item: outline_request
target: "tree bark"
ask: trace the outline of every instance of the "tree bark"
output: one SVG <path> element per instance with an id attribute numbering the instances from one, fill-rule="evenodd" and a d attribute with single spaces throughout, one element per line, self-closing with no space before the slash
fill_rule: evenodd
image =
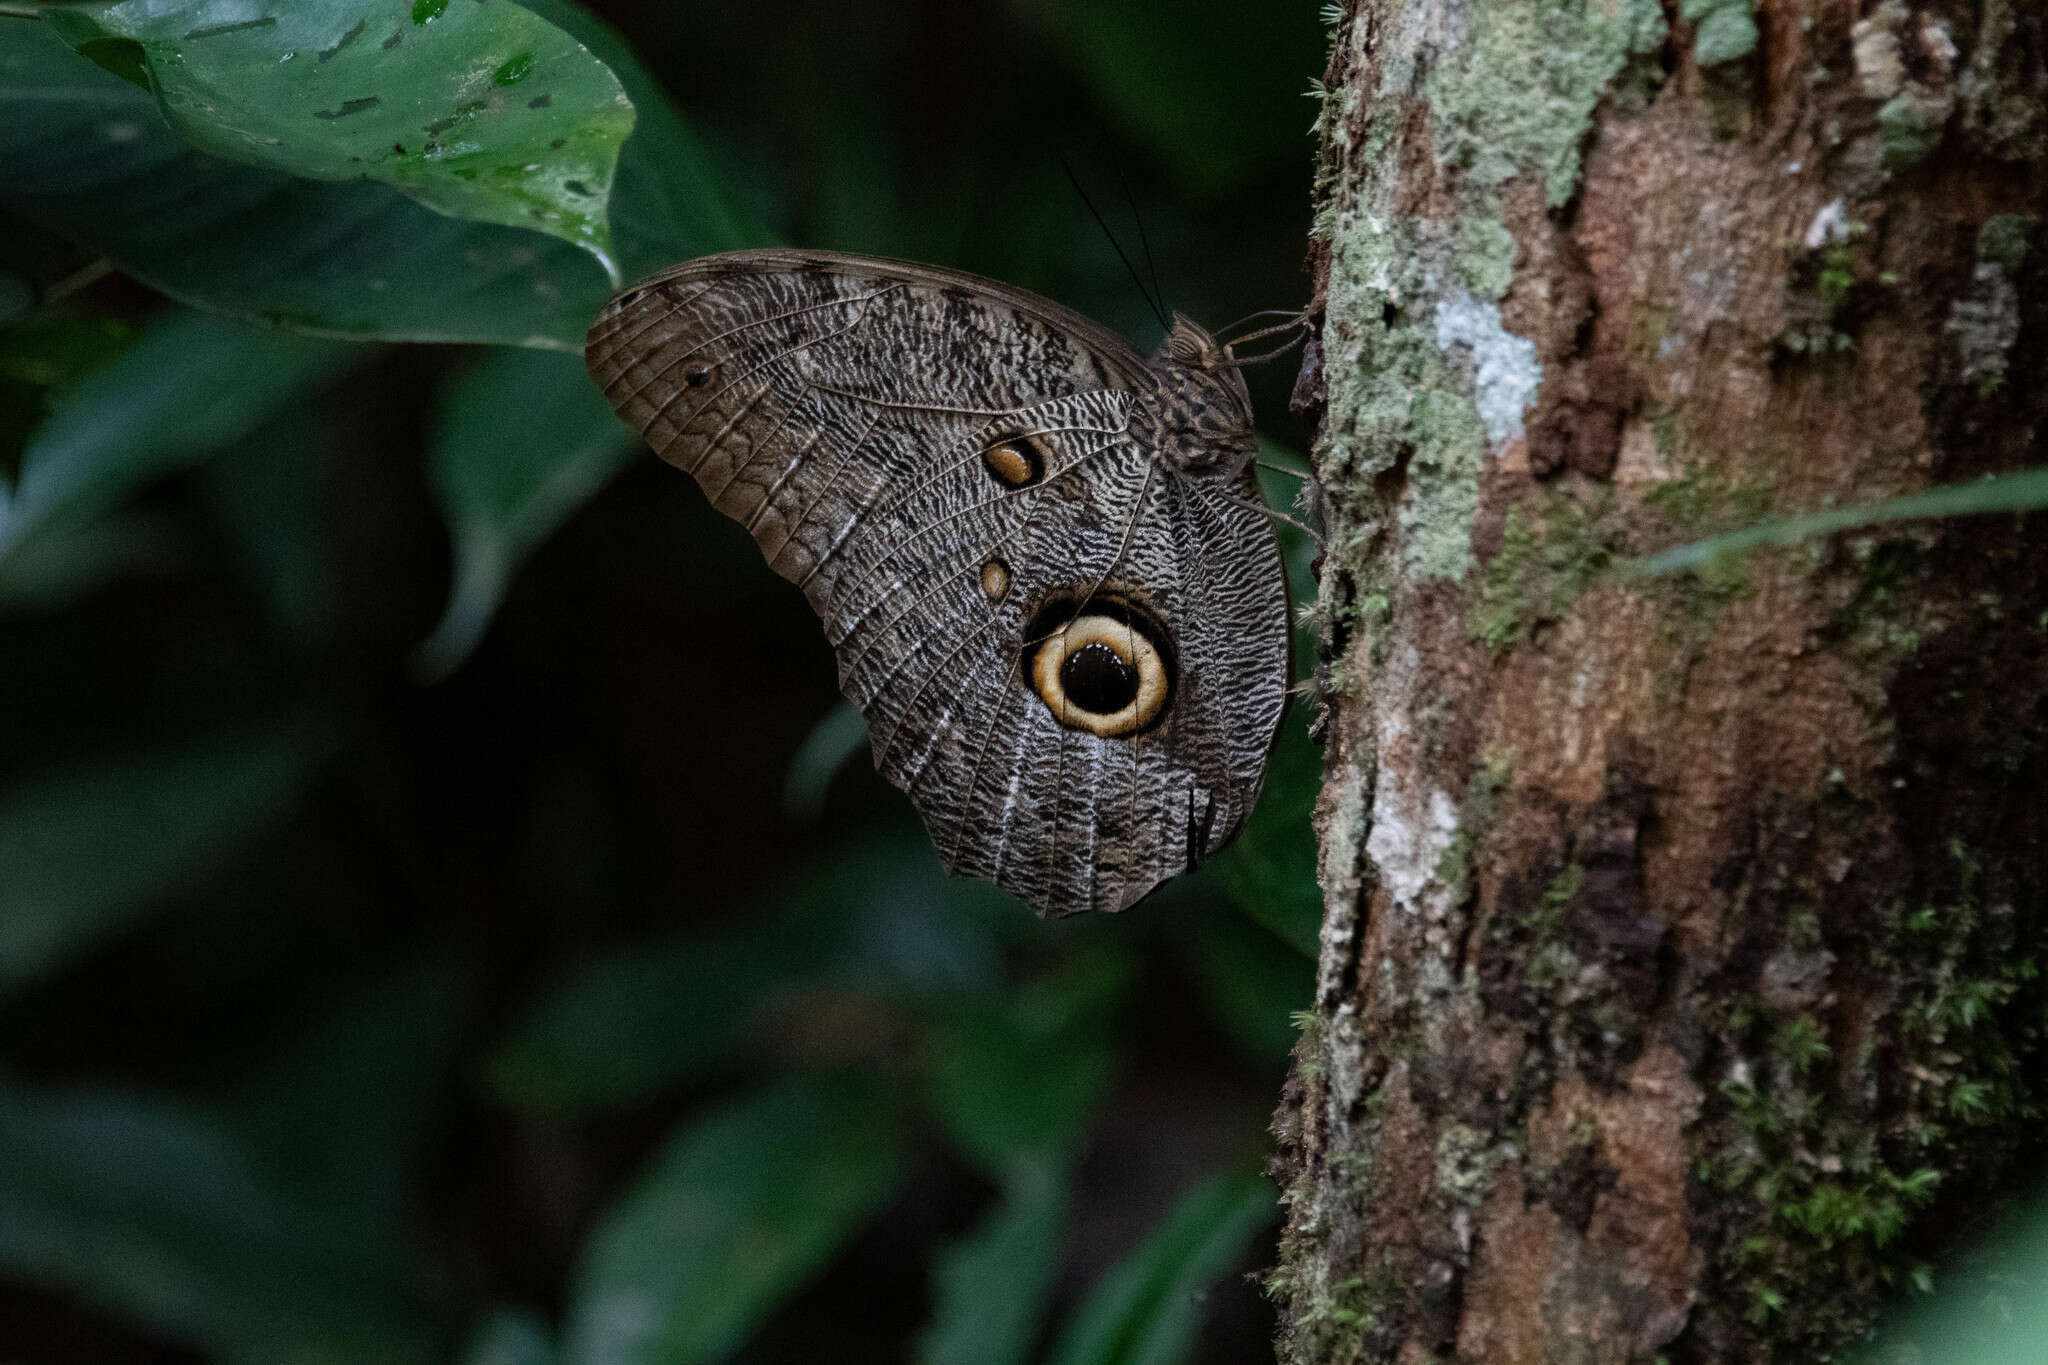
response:
<path id="1" fill-rule="evenodd" d="M 1332 534 L 1319 582 L 1327 776 L 1317 816 L 1326 911 L 1316 1001 L 1277 1120 L 1289 1218 L 1274 1275 L 1284 1362 L 1744 1361 L 1825 1359 L 1977 1227 L 2038 1140 L 2048 795 L 2048 562 L 2036 524 L 2014 514 L 1850 532 L 1659 580 L 1627 575 L 1633 557 L 1776 514 L 1872 500 L 2047 460 L 2041 394 L 2048 385 L 2048 18 L 2034 0 L 1619 0 L 1351 0 L 1335 25 L 1323 110 L 1314 269 L 1323 324 L 1296 396 L 1323 411 L 1315 458 Z"/>

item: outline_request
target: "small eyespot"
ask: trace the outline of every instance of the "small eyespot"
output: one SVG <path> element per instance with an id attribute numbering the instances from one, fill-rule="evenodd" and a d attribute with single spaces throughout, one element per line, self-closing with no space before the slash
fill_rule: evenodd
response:
<path id="1" fill-rule="evenodd" d="M 1137 620 L 1092 613 L 1077 617 L 1044 641 L 1030 657 L 1031 681 L 1036 692 L 1062 724 L 1106 738 L 1118 738 L 1147 728 L 1162 714 L 1171 691 L 1170 666 L 1154 638 Z"/>
<path id="2" fill-rule="evenodd" d="M 982 590 L 991 602 L 999 602 L 1008 594 L 1011 583 L 1011 576 L 1007 565 L 1000 559 L 992 558 L 982 566 L 980 577 Z"/>
<path id="3" fill-rule="evenodd" d="M 1043 454 L 1036 442 L 1022 435 L 1011 435 L 1003 438 L 983 451 L 982 460 L 989 473 L 999 482 L 1013 489 L 1021 489 L 1037 483 L 1045 476 L 1045 462 Z"/>
<path id="4" fill-rule="evenodd" d="M 700 387 L 709 381 L 714 371 L 715 366 L 702 362 L 696 362 L 686 367 L 683 372 L 684 382 L 691 387 Z"/>

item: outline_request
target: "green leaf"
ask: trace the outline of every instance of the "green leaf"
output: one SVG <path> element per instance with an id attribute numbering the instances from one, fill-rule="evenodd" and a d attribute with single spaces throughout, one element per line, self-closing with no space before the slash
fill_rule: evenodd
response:
<path id="1" fill-rule="evenodd" d="M 2048 507 L 2048 467 L 1987 477 L 1973 482 L 1945 485 L 1916 494 L 1795 517 L 1764 521 L 1742 530 L 1667 550 L 1634 564 L 1630 571 L 1639 576 L 1654 576 L 1698 568 L 1715 559 L 1767 544 L 1788 544 L 1816 536 L 1878 524 L 1931 517 L 1967 516 L 2030 511 Z"/>
<path id="2" fill-rule="evenodd" d="M 900 1160 L 890 1111 L 870 1087 L 850 1080 L 794 1079 L 756 1093 L 697 1120 L 676 1135 L 621 1200 L 604 1214 L 584 1251 L 572 1292 L 563 1356 L 568 1365 L 689 1365 L 723 1358 L 736 1348 L 777 1304 L 798 1287 L 895 1188 Z"/>
<path id="3" fill-rule="evenodd" d="M 152 327 L 141 341 L 63 393 L 26 447 L 17 483 L 0 504 L 0 574 L 7 554 L 38 528 L 77 523 L 108 507 L 147 480 L 201 460 L 335 378 L 360 352 L 350 347 L 272 332 L 260 332 L 180 311 Z"/>
<path id="4" fill-rule="evenodd" d="M 841 770 L 865 749 L 866 723 L 859 710 L 844 699 L 829 709 L 813 728 L 790 761 L 783 793 L 782 810 L 793 822 L 810 823 L 822 814 L 828 789 Z"/>
<path id="5" fill-rule="evenodd" d="M 223 858 L 240 842 L 285 816 L 327 746 L 322 731 L 306 720 L 239 729 L 139 753 L 102 758 L 14 783 L 0 794 L 0 930 L 0 992 L 12 989 L 112 936 L 162 895 Z"/>
<path id="6" fill-rule="evenodd" d="M 1292 1015 L 1310 1006 L 1314 987 L 1314 963 L 1240 915 L 1224 913 L 1197 913 L 1190 915 L 1175 938 L 1212 1015 L 1238 1044 L 1254 1056 L 1279 1061 L 1290 1056 L 1297 1034 Z"/>
<path id="7" fill-rule="evenodd" d="M 546 995 L 488 1061 L 488 1078 L 502 1099 L 526 1109 L 566 1114 L 631 1104 L 723 1063 L 736 1053 L 757 1004 L 791 967 L 772 943 L 741 935 L 717 939 L 696 937 L 626 950 L 587 965 Z"/>
<path id="8" fill-rule="evenodd" d="M 1900 1306 L 1872 1343 L 1852 1356 L 1852 1365 L 1893 1365 L 1908 1361 L 1938 1361 L 1945 1365 L 2033 1365 L 2048 1357 L 2048 1199 L 2037 1185 L 2031 1197 L 2007 1206 L 1995 1233 L 1944 1267 L 1931 1286 L 1925 1265 L 1915 1265 L 1910 1272 L 1922 1294 L 1935 1289 L 1932 1299 Z"/>
<path id="9" fill-rule="evenodd" d="M 776 240 L 739 201 L 727 178 L 655 80 L 637 60 L 626 43 L 609 25 L 569 0 L 519 0 L 524 5 L 571 35 L 615 72 L 637 111 L 636 124 L 619 157 L 619 168 L 610 203 L 610 217 L 622 270 L 636 280 L 683 259 L 720 251 L 774 244 Z"/>
<path id="10" fill-rule="evenodd" d="M 359 340 L 500 342 L 581 352 L 584 331 L 609 291 L 604 273 L 587 253 L 563 241 L 527 231 L 447 217 L 379 182 L 313 182 L 200 154 L 167 128 L 148 94 L 82 59 L 44 25 L 7 21 L 0 43 L 0 204 L 35 224 L 63 233 L 109 256 L 122 270 L 176 299 L 248 320 Z"/>
<path id="11" fill-rule="evenodd" d="M 562 30 L 508 0 L 411 8 L 353 0 L 297 0 L 254 16 L 243 0 L 132 0 L 116 4 L 79 4 L 44 10 L 45 19 L 73 46 L 99 57 L 109 42 L 133 42 L 164 117 L 193 148 L 212 155 L 311 180 L 381 180 L 441 214 L 548 233 L 589 251 L 620 284 L 605 211 L 619 149 L 632 127 L 634 108 L 613 73 Z"/>
<path id="12" fill-rule="evenodd" d="M 557 1358 L 546 1324 L 534 1313 L 517 1310 L 499 1310 L 490 1314 L 478 1327 L 459 1357 L 461 1365 L 554 1365 Z"/>
<path id="13" fill-rule="evenodd" d="M 429 478 L 454 537 L 455 571 L 451 598 L 443 618 L 415 656 L 418 668 L 428 676 L 444 676 L 465 658 L 485 631 L 519 562 L 622 466 L 639 444 L 591 383 L 580 356 L 503 348 L 462 372 L 445 395 L 428 451 Z"/>
<path id="14" fill-rule="evenodd" d="M 321 1206 L 396 1223 L 407 1184 L 428 1137 L 439 1097 L 451 1087 L 471 1000 L 470 976 L 448 960 L 424 956 L 385 970 L 340 997 L 309 1002 L 307 1025 L 239 1086 L 231 1111 L 236 1133 L 295 1194 Z"/>
<path id="15" fill-rule="evenodd" d="M 1184 1196 L 1139 1247 L 1107 1272 L 1075 1314 L 1050 1358 L 1053 1365 L 1170 1365 L 1184 1358 L 1200 1324 L 1201 1296 L 1242 1260 L 1253 1237 L 1277 1219 L 1277 1202 L 1270 1183 L 1250 1172 L 1215 1175 Z"/>
<path id="16" fill-rule="evenodd" d="M 738 929 L 718 935 L 696 933 L 639 944 L 586 964 L 547 991 L 490 1058 L 488 1073 L 494 1089 L 508 1103 L 545 1112 L 573 1113 L 638 1103 L 669 1086 L 707 1074 L 745 1055 L 756 1007 L 780 988 L 810 982 L 870 994 L 885 992 L 912 999 L 984 993 L 995 976 L 994 950 L 981 921 L 1016 916 L 1015 905 L 975 884 L 948 881 L 939 874 L 926 840 L 867 841 L 743 912 Z"/>
<path id="17" fill-rule="evenodd" d="M 921 1365 L 1020 1365 L 1035 1342 L 1060 1261 L 1071 1201 L 1067 1172 L 1056 1164 L 1031 1162 L 1018 1165 L 1004 1183 L 1001 1204 L 972 1233 L 940 1250 L 934 1268 L 936 1310 L 917 1350 Z"/>
<path id="18" fill-rule="evenodd" d="M 943 1021 L 931 1046 L 928 1096 L 932 1109 L 955 1143 L 987 1171 L 1000 1177 L 1020 1160 L 1054 1160 L 1078 1147 L 1114 1075 L 1118 1058 L 1111 1021 L 1135 974 L 1129 954 L 1103 944 L 1077 956 L 1056 975 L 1027 984 L 1006 1007 L 971 998 L 942 1011 Z"/>
<path id="19" fill-rule="evenodd" d="M 389 1245 L 280 1193 L 218 1123 L 191 1111 L 96 1089 L 36 1097 L 0 1085 L 0 1261 L 11 1277 L 59 1287 L 221 1356 L 286 1365 L 376 1365 L 427 1360 L 434 1327 L 430 1307 Z"/>

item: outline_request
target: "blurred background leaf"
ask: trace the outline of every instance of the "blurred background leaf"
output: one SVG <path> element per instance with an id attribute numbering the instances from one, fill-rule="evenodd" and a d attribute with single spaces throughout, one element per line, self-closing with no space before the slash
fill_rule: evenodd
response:
<path id="1" fill-rule="evenodd" d="M 0 1092 L 0 1263 L 29 1278 L 58 1282 L 158 1327 L 176 1341 L 204 1345 L 225 1358 L 293 1362 L 426 1360 L 434 1321 L 417 1273 L 375 1227 L 339 1208 L 321 1210 L 296 1202 L 263 1177 L 224 1126 L 199 1112 L 98 1088 L 45 1096 L 9 1087 Z"/>
<path id="2" fill-rule="evenodd" d="M 308 781 L 326 738 L 305 719 L 293 719 L 143 751 L 105 756 L 11 784 L 0 792 L 0 897 L 0 993 L 60 964 L 111 935 L 187 876 L 221 858 L 255 830 L 288 814 L 290 797 Z"/>
<path id="3" fill-rule="evenodd" d="M 1278 1218 L 1270 1184 L 1253 1172 L 1217 1174 L 1187 1193 L 1138 1248 L 1104 1277 L 1067 1327 L 1050 1358 L 1052 1365 L 1165 1365 L 1183 1358 L 1199 1323 L 1199 1297 L 1235 1262 L 1252 1236 Z"/>
<path id="4" fill-rule="evenodd" d="M 480 1326 L 459 1359 L 461 1365 L 552 1365 L 557 1358 L 544 1323 L 531 1313 L 501 1310 L 491 1314 Z"/>
<path id="5" fill-rule="evenodd" d="M 931 1324 L 919 1343 L 920 1365 L 1016 1365 L 1026 1359 L 1039 1336 L 1067 1228 L 1071 1191 L 1066 1169 L 1059 1163 L 1029 1159 L 1016 1162 L 1003 1179 L 1000 1205 L 969 1233 L 939 1251 L 934 1270 L 937 1302 Z"/>
<path id="6" fill-rule="evenodd" d="M 22 454 L 13 488 L 0 506 L 0 573 L 8 553 L 38 528 L 87 517 L 106 508 L 148 478 L 204 458 L 336 376 L 356 355 L 350 348 L 276 332 L 260 332 L 179 312 L 147 332 L 136 345 L 63 392 Z"/>
<path id="7" fill-rule="evenodd" d="M 1935 1360 L 1948 1365 L 2028 1365 L 2048 1357 L 2048 1195 L 2038 1184 L 2030 1197 L 2005 1210 L 2002 1217 L 1990 1218 L 1991 1232 L 1939 1274 L 1923 1268 L 1932 1285 L 1896 1309 L 1873 1335 L 1873 1341 L 1851 1357 L 1855 1365 L 1912 1365 Z"/>
<path id="8" fill-rule="evenodd" d="M 900 1165 L 891 1116 L 865 1087 L 839 1080 L 798 1076 L 714 1112 L 680 1132 L 596 1229 L 576 1280 L 563 1355 L 570 1365 L 688 1364 L 720 1359 L 738 1343 L 753 1319 L 826 1258 L 857 1222 L 889 1193 Z"/>
<path id="9" fill-rule="evenodd" d="M 445 405 L 427 453 L 433 484 L 455 540 L 454 582 L 447 611 L 416 657 L 426 676 L 441 677 L 466 657 L 486 627 L 518 562 L 622 465 L 637 444 L 592 385 L 579 356 L 501 349 L 478 361 L 447 387 Z"/>

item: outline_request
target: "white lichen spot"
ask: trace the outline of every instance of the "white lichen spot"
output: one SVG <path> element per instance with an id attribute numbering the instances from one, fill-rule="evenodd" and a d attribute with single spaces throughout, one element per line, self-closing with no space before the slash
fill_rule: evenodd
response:
<path id="1" fill-rule="evenodd" d="M 1534 343 L 1505 331 L 1499 308 L 1460 289 L 1451 291 L 1437 303 L 1434 320 L 1438 347 L 1447 352 L 1459 347 L 1469 351 L 1474 372 L 1474 400 L 1495 454 L 1507 441 L 1520 437 L 1524 432 L 1523 416 L 1539 389 L 1543 374 Z"/>
<path id="2" fill-rule="evenodd" d="M 1850 223 L 1843 200 L 1838 198 L 1821 208 L 1814 216 L 1802 240 L 1806 251 L 1817 251 L 1827 246 L 1848 240 L 1851 234 Z"/>
<path id="3" fill-rule="evenodd" d="M 1902 0 L 1884 0 L 1877 8 L 1851 28 L 1852 49 L 1858 82 L 1864 94 L 1871 99 L 1886 100 L 1898 93 L 1906 78 L 1906 71 L 1896 30 L 1910 17 Z"/>

